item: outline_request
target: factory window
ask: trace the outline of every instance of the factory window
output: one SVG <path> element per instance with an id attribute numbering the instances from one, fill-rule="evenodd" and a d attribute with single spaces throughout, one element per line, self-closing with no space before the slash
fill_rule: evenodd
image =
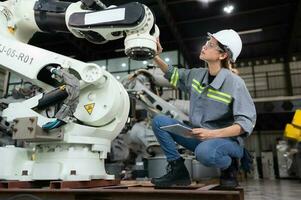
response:
<path id="1" fill-rule="evenodd" d="M 131 71 L 135 71 L 135 70 L 143 68 L 147 68 L 147 65 L 154 63 L 153 62 L 152 60 L 148 60 L 140 61 L 131 60 L 130 63 L 130 69 Z"/>
<path id="2" fill-rule="evenodd" d="M 113 76 L 119 81 L 120 81 L 127 77 L 128 75 L 128 73 L 127 72 L 123 72 L 121 73 L 112 73 Z"/>
<path id="3" fill-rule="evenodd" d="M 160 56 L 167 64 L 172 65 L 178 65 L 178 51 L 170 51 L 168 52 L 162 52 Z"/>
<path id="4" fill-rule="evenodd" d="M 121 57 L 123 58 L 116 58 L 105 60 L 99 60 L 91 62 L 97 64 L 101 67 L 106 67 L 106 70 L 114 74 L 116 73 L 123 72 L 121 73 L 136 71 L 134 70 L 141 69 L 146 69 L 148 65 L 152 65 L 153 64 L 153 60 L 145 60 L 141 61 L 131 60 L 130 59 L 126 57 Z M 170 52 L 165 52 L 161 53 L 160 57 L 168 64 L 177 66 L 178 64 L 178 51 L 168 51 Z M 182 57 L 182 63 L 184 59 Z"/>
<path id="5" fill-rule="evenodd" d="M 102 68 L 106 70 L 108 69 L 107 66 L 107 61 L 105 60 L 96 60 L 98 61 L 94 61 L 90 63 L 94 63 L 98 65 Z"/>
<path id="6" fill-rule="evenodd" d="M 122 57 L 124 58 L 119 58 L 109 59 L 108 62 L 107 70 L 110 72 L 128 72 L 129 68 L 129 59 L 126 57 Z"/>

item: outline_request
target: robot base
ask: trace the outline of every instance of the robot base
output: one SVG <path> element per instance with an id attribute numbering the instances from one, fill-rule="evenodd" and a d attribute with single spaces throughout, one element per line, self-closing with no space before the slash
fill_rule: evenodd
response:
<path id="1" fill-rule="evenodd" d="M 91 145 L 63 144 L 39 144 L 36 148 L 35 153 L 31 150 L 12 146 L 0 147 L 0 155 L 4 155 L 0 159 L 0 179 L 9 180 L 27 181 L 38 180 L 53 180 L 76 181 L 88 181 L 94 179 L 114 180 L 114 176 L 106 173 L 104 165 L 104 159 L 100 152 L 91 152 Z M 108 152 L 102 152 L 106 154 Z"/>

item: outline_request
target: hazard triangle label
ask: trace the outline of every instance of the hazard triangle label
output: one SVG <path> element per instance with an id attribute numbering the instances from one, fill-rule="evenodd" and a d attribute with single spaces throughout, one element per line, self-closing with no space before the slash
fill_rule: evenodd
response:
<path id="1" fill-rule="evenodd" d="M 84 105 L 85 109 L 88 113 L 90 116 L 93 111 L 95 104 L 96 103 L 92 103 Z"/>

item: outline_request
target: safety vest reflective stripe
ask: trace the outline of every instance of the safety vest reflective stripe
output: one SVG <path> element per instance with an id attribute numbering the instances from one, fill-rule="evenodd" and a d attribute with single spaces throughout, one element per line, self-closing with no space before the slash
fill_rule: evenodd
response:
<path id="1" fill-rule="evenodd" d="M 227 104 L 231 103 L 232 99 L 231 95 L 230 95 L 226 93 L 211 89 L 208 89 L 207 97 L 208 96 L 210 98 L 221 101 Z"/>
<path id="2" fill-rule="evenodd" d="M 207 97 L 211 98 L 212 99 L 220 101 L 227 104 L 231 103 L 232 99 L 231 95 L 230 95 L 226 93 L 222 92 L 212 89 L 209 88 L 208 90 Z M 205 87 L 204 87 L 195 79 L 193 79 L 192 82 L 192 86 L 197 92 L 201 94 L 203 91 Z"/>
<path id="3" fill-rule="evenodd" d="M 193 83 L 195 83 L 200 89 L 204 89 L 203 85 L 202 87 L 201 84 L 195 79 L 193 79 Z"/>
<path id="4" fill-rule="evenodd" d="M 230 96 L 229 94 L 218 91 L 217 90 L 209 89 L 208 91 L 214 94 L 218 94 L 217 95 L 225 97 L 231 100 L 232 96 L 231 98 L 231 94 Z"/>
<path id="5" fill-rule="evenodd" d="M 208 93 L 207 96 L 208 97 L 215 100 L 221 101 L 227 104 L 231 103 L 231 100 L 226 99 L 212 94 Z"/>
<path id="6" fill-rule="evenodd" d="M 171 86 L 172 84 L 175 88 L 177 86 L 177 82 L 179 78 L 178 68 L 174 68 L 173 75 L 172 73 L 171 82 L 170 80 Z"/>
<path id="7" fill-rule="evenodd" d="M 198 88 L 198 86 L 194 84 L 192 84 L 192 86 L 197 92 L 202 93 L 202 90 Z"/>
<path id="8" fill-rule="evenodd" d="M 201 85 L 197 80 L 193 79 L 192 84 L 192 86 L 197 92 L 202 93 L 202 92 L 204 88 L 204 87 L 201 86 Z"/>

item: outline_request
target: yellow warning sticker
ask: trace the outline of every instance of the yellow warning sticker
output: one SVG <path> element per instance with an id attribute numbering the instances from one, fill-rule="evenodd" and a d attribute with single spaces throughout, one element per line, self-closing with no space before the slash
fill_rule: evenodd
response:
<path id="1" fill-rule="evenodd" d="M 90 116 L 93 111 L 95 104 L 96 103 L 91 103 L 89 104 L 84 105 L 84 106 L 86 110 L 89 114 Z"/>

